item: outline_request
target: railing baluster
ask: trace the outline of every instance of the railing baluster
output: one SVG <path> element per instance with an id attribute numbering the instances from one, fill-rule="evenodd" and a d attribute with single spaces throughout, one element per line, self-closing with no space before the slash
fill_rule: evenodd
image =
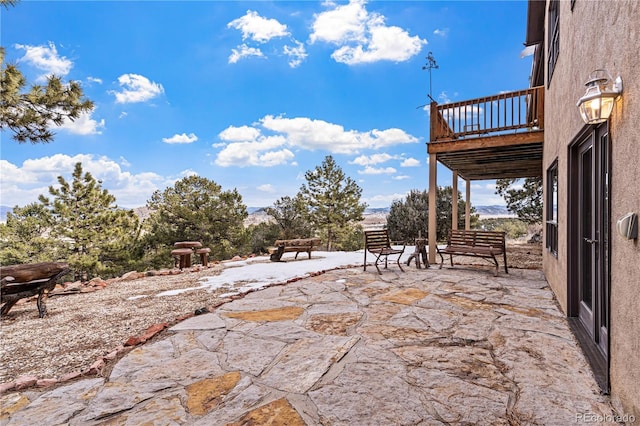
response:
<path id="1" fill-rule="evenodd" d="M 483 130 L 487 128 L 486 119 L 487 121 L 487 116 L 486 99 L 483 104 L 483 109 L 484 107 L 483 114 Z"/>
<path id="2" fill-rule="evenodd" d="M 529 89 L 436 106 L 432 112 L 435 116 L 430 124 L 434 127 L 432 133 L 432 140 L 447 139 L 455 139 L 469 135 L 477 135 L 500 132 L 511 130 L 522 130 L 536 126 L 540 129 L 544 129 L 543 104 L 544 86 Z"/>

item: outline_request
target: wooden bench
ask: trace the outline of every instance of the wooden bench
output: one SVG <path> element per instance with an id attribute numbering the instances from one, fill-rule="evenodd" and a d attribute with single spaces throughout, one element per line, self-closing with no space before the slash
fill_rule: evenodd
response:
<path id="1" fill-rule="evenodd" d="M 493 261 L 496 268 L 495 275 L 498 276 L 499 267 L 496 255 L 497 256 L 503 255 L 505 273 L 508 273 L 506 252 L 505 233 L 496 231 L 468 230 L 454 230 L 452 229 L 448 231 L 447 245 L 444 249 L 437 248 L 437 251 L 441 258 L 440 269 L 444 262 L 444 255 L 448 254 L 450 257 L 451 266 L 453 266 L 453 255 L 476 257 Z"/>
<path id="2" fill-rule="evenodd" d="M 28 264 L 5 266 L 0 268 L 0 303 L 2 303 L 0 310 L 0 315 L 6 315 L 15 304 L 21 299 L 38 295 L 37 302 L 37 306 L 39 313 L 39 317 L 42 318 L 46 315 L 46 308 L 45 301 L 47 293 L 55 288 L 57 279 L 69 272 L 69 268 L 67 263 L 59 262 L 43 262 L 45 263 Z"/>
<path id="3" fill-rule="evenodd" d="M 305 239 L 276 240 L 273 247 L 269 248 L 270 260 L 273 261 L 280 261 L 283 254 L 290 252 L 295 252 L 296 254 L 294 259 L 297 259 L 298 254 L 302 252 L 307 252 L 310 260 L 311 258 L 311 252 L 321 244 L 321 238 L 303 238 Z"/>
<path id="4" fill-rule="evenodd" d="M 400 249 L 392 247 L 387 230 L 375 230 L 365 231 L 364 269 L 366 272 L 367 262 L 367 251 L 376 256 L 374 264 L 379 274 L 382 274 L 378 265 L 382 257 L 384 257 L 385 265 L 385 269 L 387 269 L 388 263 L 388 257 L 391 255 L 397 255 L 396 262 L 400 270 L 404 272 L 404 270 L 400 264 L 400 258 L 405 249 L 405 245 Z"/>

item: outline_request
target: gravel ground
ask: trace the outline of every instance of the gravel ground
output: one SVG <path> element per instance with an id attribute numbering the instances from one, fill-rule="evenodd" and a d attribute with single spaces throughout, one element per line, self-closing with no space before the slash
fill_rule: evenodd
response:
<path id="1" fill-rule="evenodd" d="M 218 265 L 201 271 L 115 282 L 96 292 L 59 295 L 53 294 L 47 301 L 47 314 L 43 319 L 39 318 L 34 299 L 15 305 L 8 314 L 1 318 L 0 383 L 8 382 L 22 375 L 34 375 L 40 378 L 59 378 L 67 373 L 86 370 L 98 358 L 111 352 L 131 336 L 139 336 L 151 325 L 165 322 L 172 323 L 177 318 L 201 308 L 215 305 L 219 300 L 217 293 L 204 290 L 194 290 L 174 296 L 153 297 L 159 292 L 197 286 L 200 278 L 218 274 L 222 267 Z"/>
<path id="2" fill-rule="evenodd" d="M 0 320 L 1 334 L 0 361 L 0 383 L 5 383 L 23 375 L 32 375 L 42 379 L 49 378 L 58 379 L 65 374 L 88 369 L 97 359 L 110 353 L 132 336 L 139 336 L 149 327 L 158 323 L 173 323 L 178 317 L 191 313 L 198 309 L 217 305 L 221 300 L 219 295 L 229 291 L 210 292 L 203 290 L 193 290 L 173 296 L 154 297 L 158 292 L 197 286 L 201 278 L 218 274 L 224 267 L 219 264 L 204 270 L 174 275 L 147 277 L 130 281 L 113 282 L 103 289 L 94 292 L 51 296 L 47 301 L 48 314 L 44 319 L 39 318 L 34 299 L 18 304 Z M 510 267 L 538 270 L 541 266 L 541 245 L 519 243 L 508 245 L 508 259 Z M 489 265 L 480 259 L 453 257 L 456 263 Z"/>

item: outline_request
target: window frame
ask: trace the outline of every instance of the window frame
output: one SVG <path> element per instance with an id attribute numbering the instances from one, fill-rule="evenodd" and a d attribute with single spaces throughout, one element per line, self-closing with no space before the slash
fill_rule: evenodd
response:
<path id="1" fill-rule="evenodd" d="M 547 80 L 547 85 L 549 88 L 559 55 L 560 49 L 559 37 L 560 15 L 560 0 L 550 0 L 548 10 L 548 21 L 547 30 L 548 42 L 547 46 L 548 54 L 548 59 L 547 68 L 548 73 Z"/>
<path id="2" fill-rule="evenodd" d="M 559 198 L 558 189 L 558 160 L 557 157 L 547 169 L 546 176 L 545 213 L 546 211 L 545 224 L 545 247 L 554 257 L 558 258 L 558 202 Z"/>

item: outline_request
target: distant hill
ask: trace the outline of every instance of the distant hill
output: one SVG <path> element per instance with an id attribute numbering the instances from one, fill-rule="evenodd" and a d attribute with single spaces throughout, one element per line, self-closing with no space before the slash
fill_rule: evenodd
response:
<path id="1" fill-rule="evenodd" d="M 143 221 L 144 220 L 148 218 L 150 214 L 150 210 L 146 206 L 142 206 L 142 207 L 133 208 L 134 213 L 138 216 L 139 220 Z"/>
<path id="2" fill-rule="evenodd" d="M 488 206 L 474 206 L 478 214 L 482 217 L 515 217 L 515 215 L 507 210 L 506 206 L 496 205 L 490 205 Z M 257 223 L 270 220 L 270 218 L 264 211 L 266 207 L 248 207 L 247 210 L 251 218 L 246 223 Z M 363 214 L 366 216 L 386 217 L 390 209 L 389 207 L 384 207 L 382 208 L 367 208 Z M 145 206 L 133 209 L 141 220 L 146 219 L 149 215 L 149 211 Z M 0 206 L 0 221 L 5 222 L 8 213 L 12 211 L 12 207 L 6 206 Z"/>
<path id="3" fill-rule="evenodd" d="M 516 217 L 516 215 L 510 212 L 505 206 L 497 205 L 490 205 L 488 206 L 474 206 L 478 214 L 482 217 Z"/>

